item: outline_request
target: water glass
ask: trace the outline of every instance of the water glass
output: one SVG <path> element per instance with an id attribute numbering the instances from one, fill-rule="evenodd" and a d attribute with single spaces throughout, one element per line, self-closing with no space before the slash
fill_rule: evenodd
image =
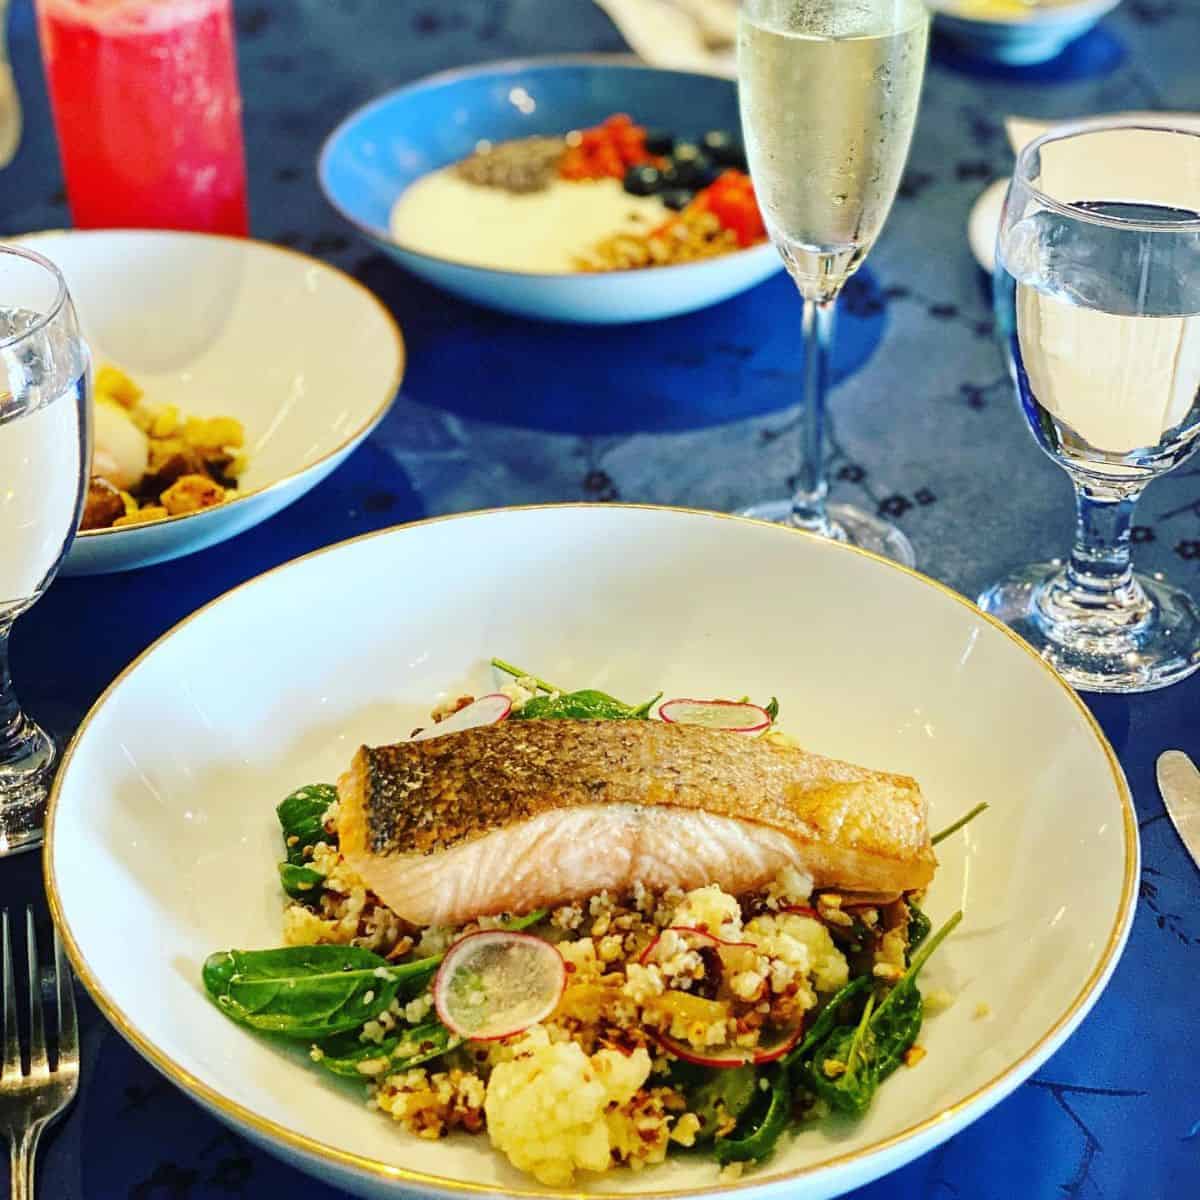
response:
<path id="1" fill-rule="evenodd" d="M 1076 538 L 1069 560 L 1025 566 L 983 593 L 978 603 L 1016 629 L 1077 687 L 1092 691 L 1135 692 L 1166 686 L 1200 668 L 1200 607 L 1193 598 L 1161 577 L 1133 573 L 1129 548 L 1135 502 L 1149 482 L 1177 466 L 1200 445 L 1200 133 L 1163 123 L 1107 118 L 1054 129 L 1022 150 L 1006 200 L 998 242 L 995 290 L 998 321 L 1022 413 L 1040 448 L 1068 473 L 1076 490 Z"/>
<path id="2" fill-rule="evenodd" d="M 53 740 L 20 710 L 8 668 L 8 639 L 16 618 L 38 599 L 54 577 L 78 526 L 85 494 L 90 450 L 89 435 L 88 358 L 64 279 L 54 264 L 31 250 L 0 246 L 0 480 L 0 704 L 0 856 L 40 843 L 46 795 L 56 756 Z"/>

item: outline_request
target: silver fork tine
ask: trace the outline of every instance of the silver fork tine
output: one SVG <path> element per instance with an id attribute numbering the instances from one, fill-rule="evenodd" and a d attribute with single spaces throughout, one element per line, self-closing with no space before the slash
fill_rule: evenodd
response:
<path id="1" fill-rule="evenodd" d="M 50 1073 L 45 1038 L 40 968 L 37 949 L 33 906 L 27 906 L 27 953 L 29 978 L 30 1032 L 30 1076 L 42 1079 Z"/>
<path id="2" fill-rule="evenodd" d="M 2 915 L 4 1034 L 3 1064 L 0 1073 L 0 1082 L 9 1082 L 23 1076 L 15 995 L 15 983 L 11 943 L 9 914 L 6 908 Z"/>
<path id="3" fill-rule="evenodd" d="M 54 933 L 54 947 L 58 1017 L 59 1046 L 58 1069 L 62 1069 L 64 1065 L 77 1068 L 79 1058 L 78 1035 L 78 1026 L 73 985 L 73 975 L 56 927 Z"/>

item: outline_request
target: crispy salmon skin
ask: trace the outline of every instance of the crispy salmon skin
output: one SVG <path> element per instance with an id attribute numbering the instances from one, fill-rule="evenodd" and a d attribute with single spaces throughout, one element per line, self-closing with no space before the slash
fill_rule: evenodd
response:
<path id="1" fill-rule="evenodd" d="M 783 742 L 652 720 L 510 720 L 422 741 L 360 749 L 338 785 L 341 853 L 385 904 L 414 924 L 454 924 L 485 914 L 526 911 L 608 891 L 717 883 L 730 892 L 762 887 L 786 865 L 811 875 L 815 885 L 877 892 L 924 888 L 937 868 L 927 829 L 925 801 L 915 780 L 815 755 Z"/>

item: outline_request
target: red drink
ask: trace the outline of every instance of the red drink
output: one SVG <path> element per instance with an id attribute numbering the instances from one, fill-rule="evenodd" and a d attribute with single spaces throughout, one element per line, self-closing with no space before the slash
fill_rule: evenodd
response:
<path id="1" fill-rule="evenodd" d="M 73 220 L 78 227 L 132 227 L 177 229 L 245 235 L 248 231 L 245 167 L 231 0 L 37 0 L 39 32 Z"/>

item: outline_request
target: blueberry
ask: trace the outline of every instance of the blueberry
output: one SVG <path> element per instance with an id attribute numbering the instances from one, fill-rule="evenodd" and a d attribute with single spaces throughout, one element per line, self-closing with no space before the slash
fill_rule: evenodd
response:
<path id="1" fill-rule="evenodd" d="M 694 143 L 677 145 L 673 159 L 674 179 L 682 186 L 694 189 L 705 186 L 715 178 L 717 173 L 710 159 L 697 148 Z"/>
<path id="2" fill-rule="evenodd" d="M 626 172 L 623 183 L 624 189 L 629 194 L 640 196 L 647 196 L 656 193 L 661 187 L 663 183 L 662 173 L 655 167 L 648 165 L 630 166 Z"/>
<path id="3" fill-rule="evenodd" d="M 703 152 L 698 144 L 693 141 L 677 141 L 671 155 L 676 164 L 691 162 L 703 156 Z"/>
<path id="4" fill-rule="evenodd" d="M 658 129 L 647 129 L 645 135 L 645 147 L 648 153 L 661 156 L 670 155 L 673 149 L 675 141 L 674 135 L 664 130 Z"/>
<path id="5" fill-rule="evenodd" d="M 693 198 L 693 192 L 686 188 L 678 187 L 666 190 L 660 193 L 660 199 L 668 208 L 678 211 L 686 208 Z"/>
<path id="6" fill-rule="evenodd" d="M 710 130 L 702 137 L 702 147 L 706 154 L 718 165 L 745 169 L 745 156 L 741 141 L 725 130 Z"/>

